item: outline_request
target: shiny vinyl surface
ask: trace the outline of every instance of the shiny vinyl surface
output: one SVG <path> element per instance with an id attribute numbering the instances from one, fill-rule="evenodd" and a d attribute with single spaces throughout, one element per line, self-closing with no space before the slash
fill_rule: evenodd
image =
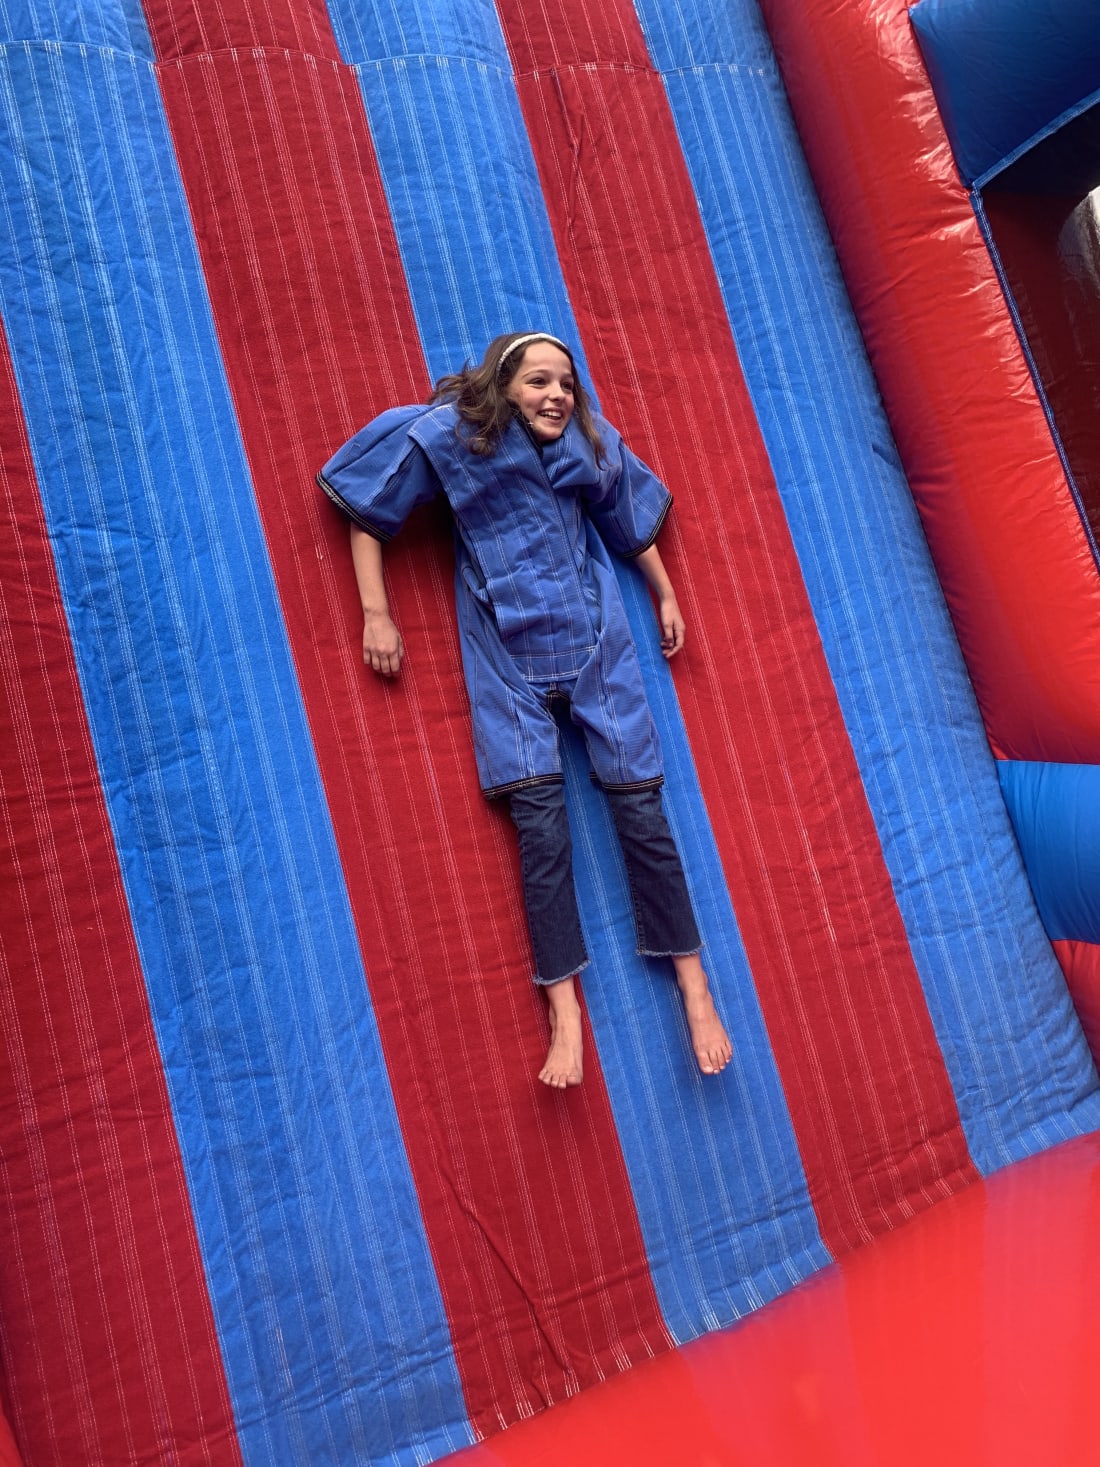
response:
<path id="1" fill-rule="evenodd" d="M 1095 1324 L 1100 1303 L 1100 1135 L 1093 1134 L 1029 1159 L 972 1186 L 826 1270 L 735 1328 L 700 1339 L 448 1460 L 456 1467 L 674 1467 L 980 1467 L 1092 1467 L 1100 1458 L 1095 1422 L 1100 1336 Z"/>

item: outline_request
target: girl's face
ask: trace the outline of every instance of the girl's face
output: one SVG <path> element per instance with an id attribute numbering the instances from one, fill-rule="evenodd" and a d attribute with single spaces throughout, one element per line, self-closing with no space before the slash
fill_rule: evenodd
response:
<path id="1" fill-rule="evenodd" d="M 550 342 L 536 342 L 525 348 L 519 365 L 506 390 L 506 397 L 517 406 L 539 441 L 552 442 L 560 438 L 573 413 L 574 403 L 574 381 L 572 365 L 567 355 Z"/>

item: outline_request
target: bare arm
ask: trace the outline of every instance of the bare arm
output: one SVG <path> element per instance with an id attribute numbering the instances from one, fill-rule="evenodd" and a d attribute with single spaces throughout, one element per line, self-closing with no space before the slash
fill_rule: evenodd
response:
<path id="1" fill-rule="evenodd" d="M 403 644 L 399 631 L 390 617 L 382 570 L 382 548 L 380 542 L 353 523 L 350 530 L 352 558 L 364 617 L 363 646 L 363 662 L 385 677 L 395 677 L 399 671 L 404 654 Z"/>
<path id="2" fill-rule="evenodd" d="M 645 577 L 657 603 L 657 614 L 660 627 L 662 655 L 667 659 L 673 657 L 684 645 L 685 625 L 673 587 L 656 545 L 652 545 L 633 558 Z"/>

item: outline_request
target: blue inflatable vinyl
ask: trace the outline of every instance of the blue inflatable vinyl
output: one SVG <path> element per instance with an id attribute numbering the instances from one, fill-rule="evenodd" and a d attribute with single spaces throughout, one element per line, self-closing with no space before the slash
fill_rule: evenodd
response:
<path id="1" fill-rule="evenodd" d="M 1043 923 L 1052 940 L 1100 941 L 1100 766 L 1020 761 L 998 761 L 998 772 Z"/>
<path id="2" fill-rule="evenodd" d="M 919 0 L 910 13 L 963 180 L 978 187 L 1040 138 L 1100 100 L 1100 11 L 1094 0 Z"/>

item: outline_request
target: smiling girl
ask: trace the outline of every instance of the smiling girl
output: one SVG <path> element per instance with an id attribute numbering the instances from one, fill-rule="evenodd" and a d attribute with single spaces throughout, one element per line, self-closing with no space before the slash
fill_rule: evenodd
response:
<path id="1" fill-rule="evenodd" d="M 671 659 L 684 645 L 685 623 L 655 541 L 672 502 L 668 490 L 589 406 L 568 346 L 545 332 L 500 335 L 491 343 L 481 364 L 441 378 L 428 405 L 393 408 L 362 429 L 325 465 L 318 482 L 351 519 L 352 556 L 364 615 L 362 659 L 384 678 L 397 676 L 405 652 L 388 610 L 380 546 L 395 535 L 413 508 L 444 492 L 453 510 L 456 535 L 456 604 L 480 782 L 488 798 L 505 798 L 519 838 L 522 884 L 538 984 L 547 991 L 552 1041 L 539 1078 L 553 1088 L 582 1082 L 582 1031 L 575 979 L 588 963 L 577 907 L 555 709 L 565 707 L 584 736 L 595 779 L 606 793 L 625 861 L 640 954 L 671 960 L 683 1000 L 696 1061 L 703 1074 L 717 1075 L 731 1058 L 731 1046 L 712 999 L 699 955 L 701 944 L 679 856 L 662 809 L 660 749 L 609 550 L 638 564 L 655 597 L 662 654 Z"/>

